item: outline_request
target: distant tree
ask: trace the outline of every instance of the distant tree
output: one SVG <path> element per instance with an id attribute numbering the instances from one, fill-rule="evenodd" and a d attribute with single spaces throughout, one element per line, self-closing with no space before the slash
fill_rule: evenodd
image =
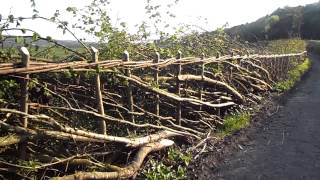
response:
<path id="1" fill-rule="evenodd" d="M 291 7 L 287 6 L 283 8 L 279 8 L 275 11 L 269 16 L 263 17 L 254 22 L 243 25 L 237 26 L 226 30 L 226 32 L 234 36 L 238 35 L 243 39 L 249 41 L 255 41 L 267 39 L 275 39 L 292 38 L 299 37 L 297 38 L 316 39 L 320 39 L 320 2 L 304 6 Z"/>

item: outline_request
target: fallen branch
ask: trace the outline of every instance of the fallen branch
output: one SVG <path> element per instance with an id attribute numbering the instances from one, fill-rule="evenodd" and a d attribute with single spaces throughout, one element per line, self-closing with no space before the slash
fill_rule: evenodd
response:
<path id="1" fill-rule="evenodd" d="M 185 135 L 197 138 L 197 139 L 201 139 L 199 136 L 192 133 L 177 130 L 164 126 L 159 126 L 152 124 L 147 123 L 143 124 L 137 124 L 132 122 L 119 119 L 115 118 L 111 116 L 106 115 L 102 115 L 98 113 L 81 109 L 67 108 L 64 109 L 67 110 L 71 110 L 76 112 L 80 112 L 90 114 L 103 119 L 111 121 L 125 124 L 130 125 L 134 127 L 147 128 L 152 128 L 170 131 L 177 134 Z M 27 117 L 32 120 L 33 119 L 45 119 L 51 121 L 51 123 L 55 125 L 55 126 L 59 126 L 56 121 L 50 117 L 45 115 L 30 115 L 17 110 L 11 109 L 0 108 L 0 112 L 6 112 L 22 115 Z M 5 122 L 0 121 L 0 125 L 4 123 Z M 203 133 L 197 133 L 197 134 L 201 135 Z"/>
<path id="2" fill-rule="evenodd" d="M 57 131 L 43 130 L 40 129 L 36 130 L 29 129 L 17 126 L 13 126 L 1 121 L 0 122 L 0 127 L 16 133 L 22 133 L 27 135 L 16 137 L 17 140 L 14 142 L 22 142 L 24 136 L 33 136 L 33 138 L 48 137 L 64 140 L 71 140 L 83 142 L 91 142 L 102 143 L 113 142 L 122 143 L 129 147 L 138 147 L 143 145 L 149 143 L 157 141 L 161 139 L 180 135 L 170 131 L 161 131 L 157 133 L 149 135 L 144 137 L 134 138 L 119 137 L 100 134 L 85 131 L 66 127 L 65 130 L 66 132 Z"/>
<path id="3" fill-rule="evenodd" d="M 135 175 L 140 168 L 146 156 L 151 152 L 158 151 L 165 148 L 173 145 L 175 143 L 172 141 L 167 139 L 163 139 L 158 142 L 151 143 L 147 144 L 140 148 L 133 161 L 132 163 L 127 166 L 122 168 L 118 171 L 112 172 L 78 172 L 74 174 L 61 177 L 54 177 L 53 180 L 73 180 L 80 179 L 84 180 L 89 179 L 126 179 L 131 177 Z"/>

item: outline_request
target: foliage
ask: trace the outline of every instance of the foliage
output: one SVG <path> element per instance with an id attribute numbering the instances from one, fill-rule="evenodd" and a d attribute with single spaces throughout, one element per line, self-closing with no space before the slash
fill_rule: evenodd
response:
<path id="1" fill-rule="evenodd" d="M 304 8 L 303 17 L 304 17 L 303 22 L 301 29 L 302 29 L 302 37 L 308 39 L 320 39 L 320 2 L 319 2 L 312 4 L 308 5 Z"/>
<path id="2" fill-rule="evenodd" d="M 5 99 L 7 101 L 11 102 L 15 102 L 16 97 L 16 93 L 18 93 L 19 85 L 15 80 L 11 80 L 3 79 L 5 80 L 0 80 L 0 99 Z"/>
<path id="3" fill-rule="evenodd" d="M 295 53 L 299 53 L 305 51 L 306 47 L 306 44 L 304 40 L 298 39 L 282 39 L 280 40 L 268 41 L 266 48 L 267 51 L 273 54 L 284 54 Z"/>
<path id="4" fill-rule="evenodd" d="M 192 160 L 191 155 L 190 153 L 182 153 L 180 149 L 176 148 L 174 148 L 170 147 L 168 151 L 168 159 L 177 164 L 183 164 L 187 166 L 188 166 L 191 160 Z"/>
<path id="5" fill-rule="evenodd" d="M 301 79 L 301 77 L 311 66 L 311 61 L 308 59 L 307 58 L 304 62 L 298 65 L 293 69 L 288 72 L 288 79 L 284 81 L 276 83 L 275 85 L 275 89 L 280 92 L 283 92 L 288 90 L 292 88 L 295 84 L 297 82 Z"/>
<path id="6" fill-rule="evenodd" d="M 162 59 L 175 57 L 179 49 L 183 52 L 183 56 L 200 56 L 204 54 L 207 56 L 212 56 L 218 54 L 228 54 L 234 50 L 242 52 L 244 46 L 234 43 L 224 31 L 225 26 L 212 32 L 208 32 L 201 27 L 189 25 L 182 25 L 179 27 L 171 27 L 164 19 L 171 19 L 176 17 L 170 10 L 180 1 L 169 1 L 165 4 L 154 1 L 146 1 L 145 8 L 147 19 L 139 25 L 137 25 L 138 29 L 136 33 L 129 32 L 125 22 L 120 22 L 116 24 L 112 24 L 108 9 L 109 1 L 105 0 L 100 1 L 96 0 L 92 0 L 91 4 L 81 9 L 74 7 L 67 7 L 64 11 L 60 10 L 56 10 L 52 17 L 41 17 L 36 9 L 35 1 L 31 1 L 32 8 L 35 10 L 32 19 L 36 20 L 41 19 L 56 24 L 58 29 L 61 29 L 65 33 L 69 33 L 82 45 L 81 49 L 70 48 L 77 51 L 79 56 L 89 58 L 88 49 L 88 43 L 84 43 L 86 39 L 77 37 L 73 32 L 76 31 L 82 32 L 88 36 L 98 40 L 98 43 L 93 45 L 99 46 L 99 57 L 102 59 L 117 59 L 122 58 L 123 53 L 126 49 L 130 54 L 130 59 L 135 60 L 141 60 L 150 59 L 154 57 L 156 51 L 159 52 Z M 10 14 L 7 21 L 0 25 L 0 34 L 10 31 L 8 27 L 15 26 L 14 30 L 21 30 L 23 36 L 13 37 L 6 36 L 0 39 L 0 44 L 4 44 L 12 38 L 16 38 L 16 43 L 29 49 L 31 56 L 46 58 L 57 60 L 62 59 L 73 60 L 70 56 L 74 53 L 68 49 L 64 49 L 64 45 L 50 37 L 42 37 L 34 30 L 21 27 L 21 22 L 31 18 L 19 17 Z M 1 57 L 14 55 L 18 55 L 17 52 L 9 52 L 10 48 L 6 47 L 0 51 Z M 64 12 L 68 13 L 76 22 L 62 20 L 61 15 Z M 38 47 L 44 41 L 48 41 L 47 45 L 43 47 Z M 172 34 L 167 32 L 169 27 L 174 30 Z M 31 37 L 27 36 L 31 33 Z"/>
<path id="7" fill-rule="evenodd" d="M 151 167 L 142 173 L 146 176 L 147 179 L 153 180 L 164 179 L 162 180 L 179 179 L 185 179 L 186 177 L 186 169 L 183 167 L 179 166 L 177 170 L 174 170 L 172 166 L 167 166 L 163 164 L 163 162 L 156 161 L 154 160 L 150 160 L 150 162 L 149 162 Z"/>
<path id="8" fill-rule="evenodd" d="M 273 15 L 271 16 L 266 20 L 268 21 L 265 27 L 265 32 L 269 32 L 271 30 L 272 26 L 273 26 L 280 21 L 280 17 L 277 15 Z"/>
<path id="9" fill-rule="evenodd" d="M 35 168 L 40 165 L 42 164 L 36 160 L 31 160 L 27 161 L 19 160 L 18 164 L 22 166 L 28 167 L 29 168 L 25 168 L 18 171 L 19 174 L 24 175 L 26 176 L 35 178 L 35 175 L 38 171 L 39 170 Z"/>
<path id="10" fill-rule="evenodd" d="M 142 173 L 147 179 L 154 180 L 162 179 L 166 180 L 175 179 L 186 179 L 186 173 L 187 169 L 186 168 L 189 164 L 191 162 L 192 158 L 190 153 L 182 153 L 180 149 L 170 147 L 168 150 L 167 155 L 167 159 L 163 161 L 159 161 L 152 159 L 149 162 L 145 169 Z"/>
<path id="11" fill-rule="evenodd" d="M 241 112 L 239 113 L 231 114 L 226 116 L 224 119 L 224 123 L 222 128 L 218 130 L 218 133 L 222 135 L 223 136 L 230 135 L 234 132 L 241 129 L 246 127 L 248 126 L 250 121 L 250 117 L 251 117 L 249 112 Z"/>
<path id="12" fill-rule="evenodd" d="M 262 40 L 268 40 L 281 39 L 292 38 L 315 39 L 320 39 L 320 2 L 315 3 L 304 6 L 290 7 L 279 8 L 270 15 L 261 18 L 254 22 L 246 24 L 233 27 L 226 31 L 233 36 L 240 36 L 240 38 L 251 42 L 254 42 Z"/>

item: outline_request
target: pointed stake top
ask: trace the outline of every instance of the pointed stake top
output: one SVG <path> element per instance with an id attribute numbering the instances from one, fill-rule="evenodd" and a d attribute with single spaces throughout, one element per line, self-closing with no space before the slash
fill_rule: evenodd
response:
<path id="1" fill-rule="evenodd" d="M 203 52 L 201 55 L 201 59 L 204 59 L 205 58 L 205 54 Z"/>
<path id="2" fill-rule="evenodd" d="M 129 61 L 129 53 L 126 49 L 123 53 L 124 62 L 125 61 Z"/>
<path id="3" fill-rule="evenodd" d="M 21 47 L 20 46 L 19 51 L 21 55 L 30 56 L 28 49 L 25 47 Z"/>
<path id="4" fill-rule="evenodd" d="M 90 48 L 92 53 L 98 53 L 98 51 L 95 47 L 91 46 Z"/>
<path id="5" fill-rule="evenodd" d="M 155 54 L 156 54 L 156 58 L 160 59 L 160 53 L 156 51 Z"/>
<path id="6" fill-rule="evenodd" d="M 182 53 L 179 49 L 177 53 L 177 59 L 181 59 L 182 57 Z"/>

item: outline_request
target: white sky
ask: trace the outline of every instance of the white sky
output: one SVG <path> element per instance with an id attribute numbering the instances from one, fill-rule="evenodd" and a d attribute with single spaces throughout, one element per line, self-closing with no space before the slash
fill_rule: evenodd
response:
<path id="1" fill-rule="evenodd" d="M 231 26 L 242 24 L 247 22 L 251 22 L 261 17 L 271 13 L 279 7 L 303 5 L 316 2 L 318 0 L 195 0 L 180 0 L 174 9 L 170 10 L 177 16 L 174 20 L 167 20 L 172 24 L 185 23 L 200 26 L 208 30 L 213 30 L 224 25 L 227 21 L 230 27 Z M 141 23 L 141 21 L 146 19 L 145 11 L 144 9 L 146 0 L 110 0 L 111 2 L 109 8 L 111 9 L 110 16 L 114 21 L 118 18 L 127 23 L 130 31 L 134 31 L 134 25 Z M 90 3 L 90 0 L 36 0 L 36 4 L 41 16 L 46 16 L 51 17 L 56 9 L 64 10 L 69 6 L 74 6 L 80 8 Z M 4 17 L 6 17 L 10 11 L 16 16 L 31 16 L 30 0 L 0 0 L 0 13 Z M 43 37 L 49 35 L 57 39 L 72 39 L 71 35 L 64 35 L 52 25 L 39 21 L 41 22 L 28 22 L 28 25 L 23 24 L 28 28 L 36 29 Z M 153 2 L 164 4 L 175 0 L 153 0 Z M 204 18 L 207 18 L 207 24 L 205 23 Z M 201 21 L 197 17 L 202 17 Z"/>

